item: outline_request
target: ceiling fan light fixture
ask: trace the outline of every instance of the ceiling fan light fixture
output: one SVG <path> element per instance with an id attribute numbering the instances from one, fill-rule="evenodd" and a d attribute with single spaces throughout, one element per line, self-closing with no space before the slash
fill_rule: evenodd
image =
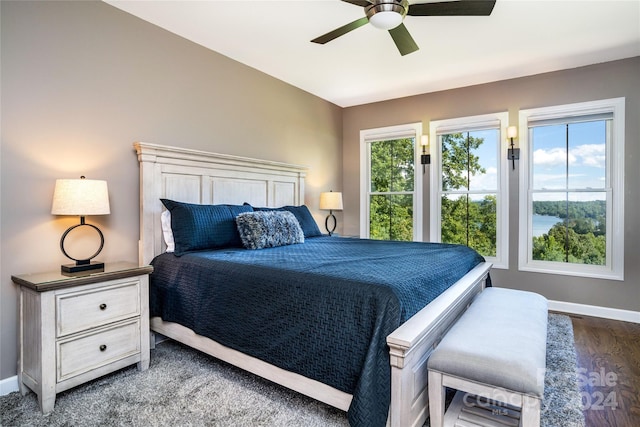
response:
<path id="1" fill-rule="evenodd" d="M 366 8 L 366 15 L 370 24 L 379 29 L 388 30 L 395 28 L 401 24 L 408 9 L 408 0 L 404 0 L 400 2 L 382 2 L 374 4 Z"/>
<path id="2" fill-rule="evenodd" d="M 395 28 L 402 23 L 402 16 L 395 12 L 386 11 L 382 11 L 375 14 L 371 17 L 369 19 L 370 24 L 379 29 L 385 30 L 389 30 Z"/>

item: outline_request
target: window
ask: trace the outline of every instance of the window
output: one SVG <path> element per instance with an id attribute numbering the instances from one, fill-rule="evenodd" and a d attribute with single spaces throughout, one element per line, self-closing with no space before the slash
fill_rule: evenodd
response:
<path id="1" fill-rule="evenodd" d="M 508 113 L 495 114 L 437 121 L 432 122 L 430 128 L 430 140 L 434 141 L 435 161 L 432 165 L 431 216 L 431 240 L 441 242 L 467 245 L 477 251 L 498 268 L 508 268 L 508 200 L 506 152 L 506 131 L 508 124 Z"/>
<path id="2" fill-rule="evenodd" d="M 624 114 L 624 98 L 520 111 L 521 146 L 520 237 L 519 266 L 520 270 L 623 280 L 623 244 Z"/>
<path id="3" fill-rule="evenodd" d="M 422 134 L 421 123 L 361 131 L 361 169 L 362 173 L 361 184 L 361 226 L 360 235 L 365 238 L 384 240 L 402 240 L 406 241 L 421 240 L 422 236 L 421 195 L 421 174 L 416 174 L 416 160 L 419 156 L 419 148 L 416 143 L 417 136 Z"/>

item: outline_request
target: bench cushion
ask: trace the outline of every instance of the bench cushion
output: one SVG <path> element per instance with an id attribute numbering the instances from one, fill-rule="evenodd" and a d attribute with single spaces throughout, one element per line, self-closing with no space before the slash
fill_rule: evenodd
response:
<path id="1" fill-rule="evenodd" d="M 541 398 L 543 394 L 544 384 L 544 371 L 546 367 L 546 335 L 548 316 L 547 300 L 540 295 L 530 292 L 498 288 L 486 288 L 474 301 L 463 315 L 445 336 L 429 358 L 428 369 L 484 384 L 503 388 L 513 391 Z"/>

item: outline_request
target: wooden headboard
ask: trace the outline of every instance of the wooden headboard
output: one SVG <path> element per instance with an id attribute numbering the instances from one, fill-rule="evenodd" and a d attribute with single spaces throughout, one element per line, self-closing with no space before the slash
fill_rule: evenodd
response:
<path id="1" fill-rule="evenodd" d="M 139 261 L 141 265 L 148 265 L 154 257 L 165 250 L 160 220 L 163 208 L 160 198 L 166 198 L 184 202 L 202 204 L 235 204 L 240 205 L 246 202 L 256 206 L 277 207 L 287 205 L 299 205 L 304 203 L 304 181 L 308 168 L 303 166 L 207 152 L 140 142 L 135 142 L 134 146 L 137 152 L 140 169 L 140 226 Z"/>

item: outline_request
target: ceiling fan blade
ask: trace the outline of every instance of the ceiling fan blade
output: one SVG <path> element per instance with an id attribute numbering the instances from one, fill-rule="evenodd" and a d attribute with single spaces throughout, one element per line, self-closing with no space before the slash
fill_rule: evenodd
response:
<path id="1" fill-rule="evenodd" d="M 364 7 L 370 6 L 373 3 L 367 0 L 343 0 L 341 1 L 345 2 L 359 6 Z"/>
<path id="2" fill-rule="evenodd" d="M 487 16 L 491 14 L 496 2 L 495 0 L 459 0 L 457 1 L 448 1 L 428 3 L 418 3 L 410 5 L 407 15 L 414 16 Z"/>
<path id="3" fill-rule="evenodd" d="M 419 48 L 410 34 L 402 22 L 398 27 L 389 30 L 389 32 L 402 56 L 403 56 L 418 50 Z"/>
<path id="4" fill-rule="evenodd" d="M 337 38 L 368 23 L 368 18 L 364 17 L 345 25 L 315 39 L 310 41 L 319 44 L 324 44 Z"/>

